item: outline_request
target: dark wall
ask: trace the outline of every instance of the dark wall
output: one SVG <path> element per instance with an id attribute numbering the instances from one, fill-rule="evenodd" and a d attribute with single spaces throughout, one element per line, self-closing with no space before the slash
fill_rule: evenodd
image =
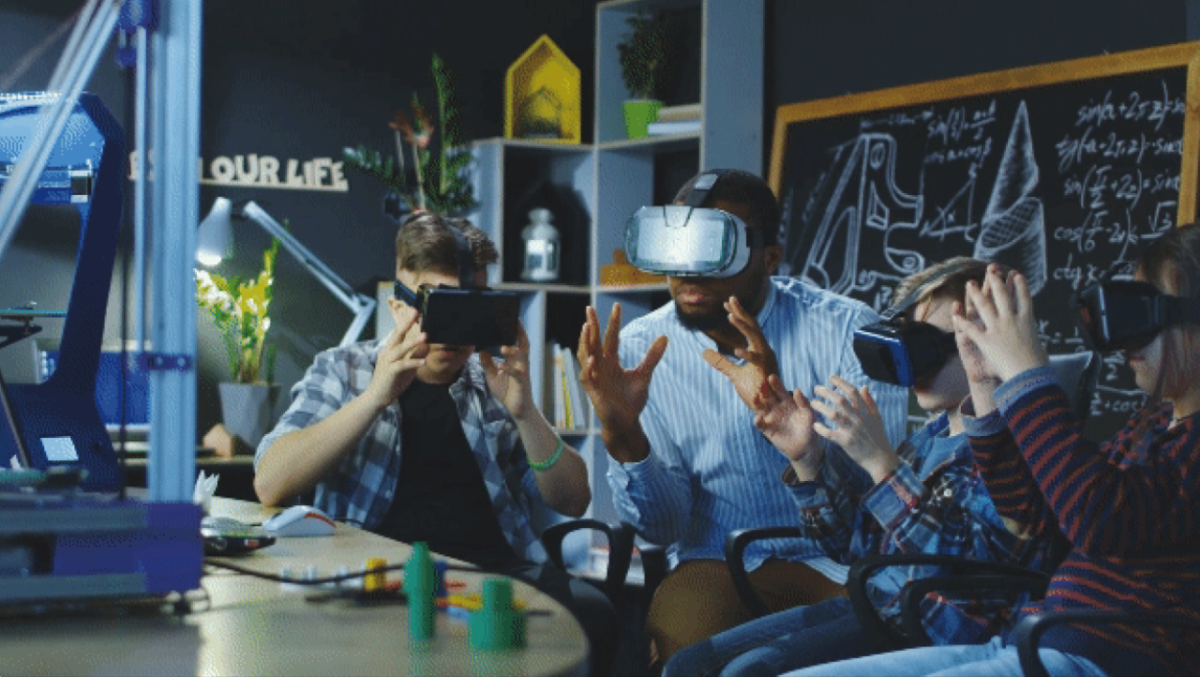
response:
<path id="1" fill-rule="evenodd" d="M 502 135 L 503 80 L 508 66 L 542 34 L 548 34 L 583 72 L 583 137 L 590 142 L 595 2 L 588 0 L 448 0 L 432 3 L 341 0 L 336 3 L 287 0 L 208 0 L 205 4 L 202 157 L 256 153 L 299 159 L 340 156 L 342 146 L 363 144 L 387 152 L 395 146 L 387 124 L 398 107 L 407 110 L 414 91 L 431 107 L 435 106 L 430 57 L 436 50 L 456 73 L 466 108 L 463 134 L 470 139 Z M 1082 0 L 979 2 L 920 0 L 881 2 L 874 0 L 772 0 L 768 1 L 765 140 L 769 143 L 774 108 L 781 104 L 993 70 L 1177 42 L 1188 39 L 1189 23 L 1200 24 L 1193 0 Z M 353 286 L 373 295 L 375 281 L 392 275 L 391 241 L 395 226 L 381 212 L 382 186 L 348 170 L 350 193 L 203 187 L 200 208 L 206 212 L 215 196 L 256 200 L 278 220 L 288 220 L 295 235 Z M 284 253 L 280 255 L 274 328 L 280 351 L 276 381 L 287 387 L 298 379 L 316 351 L 336 343 L 350 320 L 348 312 Z M 73 269 L 74 242 L 46 235 L 46 228 L 26 226 L 0 264 L 0 305 L 20 303 L 42 293 L 44 307 L 60 306 Z M 80 5 L 84 0 L 7 0 L 0 9 L 0 75 Z M 201 434 L 219 419 L 215 384 L 226 377 L 224 357 L 214 328 L 201 316 L 198 430 Z M 249 275 L 256 271 L 267 236 L 247 224 L 238 231 L 238 256 L 218 272 Z M 119 119 L 126 119 L 122 75 L 106 57 L 89 89 L 100 94 Z M 58 53 L 57 47 L 14 88 L 37 89 L 45 85 Z M 108 336 L 117 337 L 119 311 L 110 309 Z"/>
<path id="2" fill-rule="evenodd" d="M 436 100 L 430 66 L 435 50 L 456 74 L 464 107 L 462 135 L 468 139 L 500 136 L 503 132 L 503 87 L 506 68 L 543 34 L 548 35 L 582 71 L 584 92 L 591 93 L 594 4 L 588 2 L 451 0 L 435 3 L 340 0 L 336 3 L 281 0 L 207 0 L 204 17 L 201 153 L 207 164 L 215 156 L 272 155 L 282 159 L 340 158 L 342 147 L 362 145 L 388 153 L 396 146 L 387 124 L 398 107 L 408 112 L 415 92 L 436 117 Z M 218 196 L 254 200 L 279 221 L 287 220 L 296 237 L 352 286 L 373 296 L 376 280 L 392 277 L 394 222 L 382 212 L 383 187 L 372 179 L 346 169 L 349 193 L 234 187 L 201 187 L 201 216 Z M 316 352 L 337 343 L 351 320 L 349 312 L 285 252 L 278 262 L 272 332 L 278 345 L 276 380 L 286 388 L 298 380 Z M 0 307 L 36 300 L 44 307 L 64 307 L 73 272 L 76 238 L 69 216 L 30 214 L 0 265 Z M 82 0 L 8 0 L 0 9 L 0 76 L 83 4 Z M 198 433 L 202 434 L 220 419 L 215 383 L 228 377 L 221 338 L 205 314 L 199 315 Z M 236 231 L 237 256 L 215 268 L 220 274 L 250 276 L 257 272 L 268 237 L 247 222 Z M 87 89 L 97 92 L 119 120 L 127 124 L 124 77 L 106 55 Z M 44 89 L 63 44 L 60 39 L 12 89 Z M 118 339 L 121 313 L 119 283 L 114 283 L 105 340 Z M 591 131 L 590 109 L 584 109 L 583 126 Z M 47 326 L 47 335 L 57 334 L 59 327 Z M 373 322 L 363 336 L 372 336 Z"/>
<path id="3" fill-rule="evenodd" d="M 1197 3 L 1180 0 L 1145 0 L 1135 3 L 1118 0 L 1008 0 L 1001 2 L 964 2 L 941 0 L 811 2 L 807 0 L 773 0 L 768 3 L 768 111 L 779 105 L 920 82 L 1187 41 L 1188 8 Z"/>
<path id="4" fill-rule="evenodd" d="M 436 51 L 455 74 L 463 106 L 462 137 L 472 139 L 503 135 L 503 87 L 506 69 L 539 37 L 546 33 L 585 74 L 583 87 L 591 92 L 594 5 L 541 0 L 510 2 L 454 0 L 438 3 L 342 1 L 335 3 L 299 3 L 287 0 L 209 0 L 205 10 L 202 151 L 205 158 L 262 152 L 281 158 L 340 157 L 342 147 L 362 145 L 394 155 L 395 139 L 387 124 L 399 107 L 410 117 L 414 92 L 436 119 L 437 103 L 431 70 L 431 57 Z M 288 219 L 292 233 L 350 285 L 373 297 L 377 280 L 393 278 L 395 222 L 381 210 L 385 189 L 375 180 L 348 169 L 349 193 L 205 187 L 201 190 L 202 210 L 217 196 L 255 200 L 278 220 Z M 279 257 L 273 323 L 278 350 L 276 381 L 287 388 L 300 378 L 317 351 L 338 343 L 350 321 L 350 313 L 284 252 Z M 215 383 L 225 378 L 224 353 L 215 329 L 201 317 L 199 432 L 219 420 Z M 238 230 L 240 254 L 220 271 L 253 276 L 268 239 L 258 228 Z M 373 321 L 363 336 L 373 336 Z"/>

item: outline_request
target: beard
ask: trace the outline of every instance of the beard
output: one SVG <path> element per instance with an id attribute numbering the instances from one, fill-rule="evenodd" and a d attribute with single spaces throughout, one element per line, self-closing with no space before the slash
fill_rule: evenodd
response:
<path id="1" fill-rule="evenodd" d="M 714 311 L 695 313 L 686 313 L 676 304 L 676 314 L 679 321 L 685 328 L 695 331 L 710 331 L 725 326 L 730 326 L 726 312 L 722 307 Z"/>
<path id="2" fill-rule="evenodd" d="M 682 325 L 689 330 L 704 331 L 721 330 L 725 328 L 735 330 L 728 318 L 728 312 L 721 303 L 711 310 L 691 312 L 684 311 L 679 304 L 675 304 L 676 315 Z M 754 308 L 761 292 L 766 286 L 769 275 L 768 271 L 759 261 L 748 271 L 741 274 L 746 276 L 738 285 L 733 294 L 744 308 L 749 309 Z"/>

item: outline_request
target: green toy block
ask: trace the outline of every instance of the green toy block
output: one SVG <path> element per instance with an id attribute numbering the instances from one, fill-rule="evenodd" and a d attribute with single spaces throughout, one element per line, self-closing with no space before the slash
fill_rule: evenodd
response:
<path id="1" fill-rule="evenodd" d="M 474 649 L 489 651 L 500 651 L 513 648 L 523 648 L 526 643 L 526 618 L 523 613 L 513 608 L 512 582 L 507 579 L 487 579 L 483 582 L 482 597 L 482 608 L 472 613 L 469 622 L 469 644 Z"/>
<path id="2" fill-rule="evenodd" d="M 437 590 L 436 574 L 427 542 L 417 542 L 405 566 L 404 575 L 404 587 L 409 613 L 409 627 L 410 637 L 416 640 L 433 638 L 435 628 L 435 597 Z"/>

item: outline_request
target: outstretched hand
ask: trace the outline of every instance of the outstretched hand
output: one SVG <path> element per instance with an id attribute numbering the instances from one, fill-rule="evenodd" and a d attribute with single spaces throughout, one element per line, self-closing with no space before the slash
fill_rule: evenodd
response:
<path id="1" fill-rule="evenodd" d="M 953 321 L 959 346 L 974 346 L 980 358 L 978 364 L 969 366 L 964 358 L 969 378 L 977 378 L 980 382 L 990 376 L 1005 381 L 1026 370 L 1048 364 L 1048 357 L 1044 346 L 1037 332 L 1032 300 L 1025 277 L 1017 271 L 1010 271 L 1006 278 L 1000 272 L 999 267 L 992 264 L 982 286 L 970 281 L 966 288 L 966 304 L 956 312 Z"/>
<path id="2" fill-rule="evenodd" d="M 762 331 L 755 318 L 749 314 L 734 296 L 723 303 L 732 325 L 740 331 L 747 341 L 747 348 L 735 348 L 734 355 L 744 361 L 738 365 L 716 350 L 706 349 L 703 354 L 705 361 L 724 375 L 731 381 L 740 398 L 753 411 L 762 412 L 777 404 L 778 396 L 768 383 L 768 377 L 779 373 L 775 352 L 767 343 Z"/>
<path id="3" fill-rule="evenodd" d="M 668 340 L 664 335 L 653 342 L 642 362 L 634 369 L 626 370 L 620 364 L 618 355 L 621 306 L 614 303 L 602 341 L 600 334 L 598 317 L 594 307 L 589 306 L 585 323 L 581 331 L 577 356 L 580 366 L 580 382 L 592 403 L 597 419 L 606 432 L 620 437 L 639 429 L 638 419 L 647 402 L 650 382 L 655 368 L 665 352 Z"/>
<path id="4" fill-rule="evenodd" d="M 503 404 L 508 412 L 517 420 L 523 420 L 533 406 L 532 390 L 529 372 L 529 340 L 522 324 L 518 324 L 518 333 L 516 346 L 501 346 L 502 362 L 497 363 L 489 351 L 483 350 L 479 351 L 480 360 L 489 389 Z"/>
<path id="5" fill-rule="evenodd" d="M 970 296 L 966 296 L 963 303 L 955 302 L 952 308 L 952 321 L 955 331 L 955 339 L 970 389 L 972 414 L 977 417 L 985 416 L 996 409 L 994 393 L 1001 380 L 993 368 L 977 345 L 967 336 L 966 327 L 972 326 L 979 330 L 985 329 Z"/>
<path id="6" fill-rule="evenodd" d="M 811 405 L 824 416 L 826 423 L 814 422 L 813 427 L 817 434 L 838 444 L 848 456 L 862 467 L 878 482 L 891 473 L 899 462 L 897 454 L 887 438 L 882 418 L 877 405 L 866 386 L 858 388 L 838 375 L 832 375 L 831 380 L 832 388 L 821 386 L 815 387 L 815 393 L 825 401 L 814 400 Z"/>
<path id="7" fill-rule="evenodd" d="M 955 302 L 952 307 L 952 320 L 955 330 L 955 336 L 959 354 L 968 380 L 971 384 L 997 381 L 998 377 L 976 344 L 967 336 L 966 329 L 968 325 L 973 326 L 980 330 L 985 329 L 972 300 L 968 295 L 963 303 Z"/>
<path id="8" fill-rule="evenodd" d="M 814 432 L 815 415 L 808 400 L 799 389 L 789 393 L 784 387 L 778 375 L 773 374 L 767 378 L 767 384 L 771 391 L 772 403 L 755 414 L 754 422 L 756 427 L 793 465 L 801 479 L 812 479 L 820 468 L 824 455 L 824 449 Z"/>

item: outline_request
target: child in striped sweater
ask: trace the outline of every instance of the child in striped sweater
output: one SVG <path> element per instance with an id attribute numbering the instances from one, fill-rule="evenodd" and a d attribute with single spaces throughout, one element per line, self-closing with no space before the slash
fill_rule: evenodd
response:
<path id="1" fill-rule="evenodd" d="M 1169 321 L 1123 349 L 1139 386 L 1150 398 L 1115 438 L 1098 447 L 1083 437 L 1063 391 L 1052 380 L 1038 334 L 1024 277 L 991 270 L 983 285 L 968 287 L 966 303 L 955 310 L 955 331 L 971 383 L 972 397 L 964 406 L 972 447 L 995 505 L 1006 518 L 1034 535 L 1060 528 L 1074 547 L 1053 575 L 1044 600 L 1023 609 L 1023 614 L 1062 609 L 1151 611 L 1200 620 L 1200 553 L 1200 472 L 1196 472 L 1200 443 L 1200 331 L 1195 320 Z M 1051 675 L 1200 674 L 1200 637 L 1190 633 L 1139 626 L 1060 626 L 1044 635 L 1039 654 Z M 1000 636 L 985 644 L 921 648 L 817 666 L 791 675 L 986 675 L 1022 673 L 1011 636 Z M 1135 279 L 1145 281 L 1167 297 L 1200 298 L 1200 227 L 1192 224 L 1164 234 L 1137 261 Z M 992 397 L 988 386 L 999 381 Z"/>

